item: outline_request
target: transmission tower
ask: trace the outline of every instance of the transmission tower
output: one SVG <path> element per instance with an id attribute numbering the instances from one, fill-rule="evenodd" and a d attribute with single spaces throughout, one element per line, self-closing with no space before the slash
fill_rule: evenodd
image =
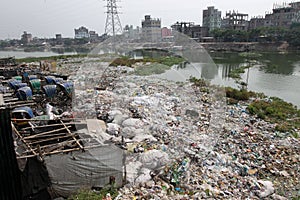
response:
<path id="1" fill-rule="evenodd" d="M 119 12 L 117 10 L 118 7 L 116 3 L 117 0 L 106 0 L 107 2 L 107 15 L 105 29 L 105 33 L 108 35 L 112 35 L 114 36 L 119 33 L 122 33 L 122 28 L 119 16 L 118 17 Z"/>

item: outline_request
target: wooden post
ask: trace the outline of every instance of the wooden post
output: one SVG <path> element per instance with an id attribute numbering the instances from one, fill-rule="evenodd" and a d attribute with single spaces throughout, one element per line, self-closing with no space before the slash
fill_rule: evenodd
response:
<path id="1" fill-rule="evenodd" d="M 13 139 L 12 135 L 12 131 L 10 115 L 10 110 L 6 108 L 0 108 L 0 153 L 1 157 L 0 162 L 0 200 L 18 200 L 22 199 L 22 189 L 20 175 L 20 171 L 18 167 Z"/>

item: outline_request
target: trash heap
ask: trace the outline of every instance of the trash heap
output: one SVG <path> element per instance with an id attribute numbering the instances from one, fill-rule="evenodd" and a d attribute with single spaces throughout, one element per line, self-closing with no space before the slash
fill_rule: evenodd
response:
<path id="1" fill-rule="evenodd" d="M 126 185 L 119 189 L 119 199 L 247 199 L 260 199 L 264 198 L 275 199 L 288 199 L 299 195 L 300 189 L 299 176 L 300 164 L 300 140 L 275 131 L 275 125 L 259 119 L 249 114 L 247 110 L 248 102 L 243 102 L 236 105 L 227 105 L 224 91 L 218 87 L 206 85 L 201 87 L 196 86 L 188 82 L 173 82 L 161 79 L 154 76 L 142 77 L 131 74 L 133 68 L 123 67 L 109 67 L 113 72 L 106 70 L 107 74 L 113 74 L 113 77 L 105 76 L 101 82 L 110 84 L 103 85 L 94 92 L 91 92 L 101 73 L 93 75 L 94 79 L 80 90 L 76 99 L 84 101 L 77 110 L 92 116 L 91 109 L 95 109 L 95 116 L 106 123 L 106 133 L 112 137 L 108 140 L 126 151 Z M 73 80 L 83 82 L 88 77 L 89 71 L 86 72 L 81 80 Z"/>

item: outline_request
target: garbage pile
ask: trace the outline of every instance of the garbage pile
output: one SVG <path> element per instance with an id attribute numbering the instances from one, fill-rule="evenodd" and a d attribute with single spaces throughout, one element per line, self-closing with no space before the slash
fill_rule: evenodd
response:
<path id="1" fill-rule="evenodd" d="M 300 164 L 300 140 L 287 134 L 275 131 L 275 125 L 256 118 L 247 112 L 248 101 L 235 105 L 227 105 L 224 91 L 218 87 L 212 86 L 205 86 L 201 88 L 187 82 L 172 82 L 160 79 L 154 76 L 143 77 L 130 74 L 134 69 L 127 67 L 108 67 L 109 63 L 98 63 L 88 62 L 76 64 L 69 64 L 66 68 L 71 75 L 70 80 L 74 81 L 75 93 L 75 101 L 73 101 L 73 112 L 75 117 L 82 118 L 97 118 L 105 122 L 106 128 L 105 132 L 110 136 L 109 142 L 114 143 L 126 152 L 126 185 L 119 189 L 119 199 L 260 199 L 264 198 L 275 199 L 288 199 L 299 195 L 300 189 L 299 176 Z"/>
<path id="2" fill-rule="evenodd" d="M 127 156 L 126 160 L 127 184 L 119 190 L 119 199 L 199 199 L 206 198 L 223 199 L 242 198 L 259 199 L 263 198 L 284 199 L 296 196 L 300 190 L 299 178 L 300 148 L 299 141 L 300 140 L 275 131 L 275 125 L 255 118 L 247 112 L 247 104 L 227 105 L 223 95 L 218 87 L 208 87 L 203 91 L 189 83 L 179 83 L 171 82 L 154 77 L 141 77 L 124 73 L 132 70 L 131 68 L 120 67 L 113 69 L 124 72 L 118 74 L 106 88 L 101 88 L 87 98 L 92 101 L 95 96 L 95 113 L 98 118 L 106 122 L 106 131 L 111 137 L 110 141 L 115 143 L 126 152 Z M 90 84 L 83 93 L 87 94 L 93 84 Z M 87 111 L 91 108 L 93 103 L 85 105 Z M 82 94 L 76 97 L 83 99 L 86 95 Z"/>

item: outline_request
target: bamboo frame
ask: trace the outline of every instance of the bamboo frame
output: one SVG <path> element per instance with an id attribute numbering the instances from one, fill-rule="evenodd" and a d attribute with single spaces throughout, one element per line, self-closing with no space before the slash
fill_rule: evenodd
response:
<path id="1" fill-rule="evenodd" d="M 84 151 L 84 147 L 80 144 L 76 138 L 67 127 L 61 119 L 60 121 L 64 126 L 67 130 L 70 136 L 74 137 L 73 138 L 76 142 L 82 151 L 83 149 Z"/>
<path id="2" fill-rule="evenodd" d="M 31 147 L 23 138 L 19 133 L 17 129 L 15 127 L 13 123 L 11 122 L 12 129 L 14 130 L 14 131 L 22 141 L 27 147 L 27 148 L 31 150 L 31 151 L 35 156 L 38 155 Z"/>
<path id="3" fill-rule="evenodd" d="M 29 136 L 22 138 L 26 140 L 31 139 L 35 139 L 37 137 L 38 139 L 38 137 L 47 135 L 53 133 L 58 132 L 64 130 L 66 130 L 65 126 L 64 128 L 54 130 L 46 132 L 40 133 L 41 134 L 37 134 L 30 136 Z M 71 126 L 68 126 L 69 129 Z"/>

